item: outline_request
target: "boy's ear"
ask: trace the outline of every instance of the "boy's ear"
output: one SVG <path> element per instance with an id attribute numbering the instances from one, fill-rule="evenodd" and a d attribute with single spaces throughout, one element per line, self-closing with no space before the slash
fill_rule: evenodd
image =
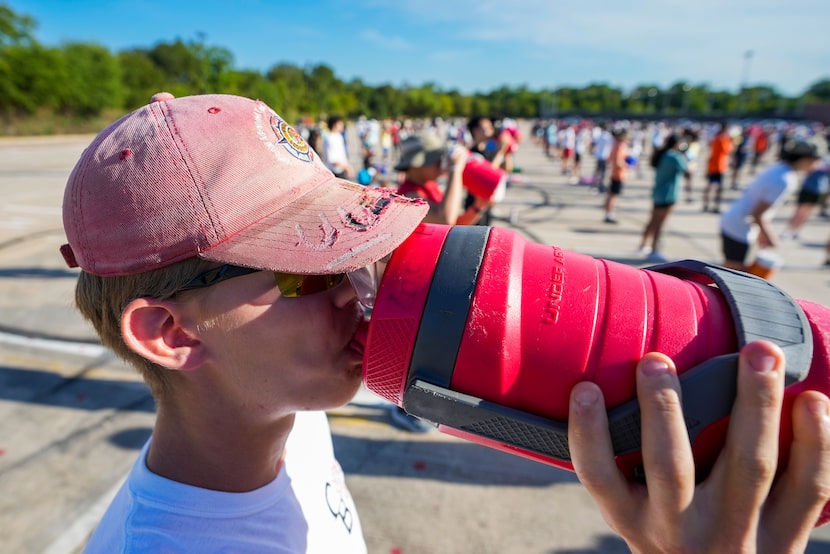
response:
<path id="1" fill-rule="evenodd" d="M 128 347 L 141 356 L 157 364 L 171 369 L 188 370 L 196 368 L 204 361 L 205 349 L 189 319 L 185 318 L 180 305 L 169 301 L 149 298 L 139 298 L 130 302 L 121 313 L 121 330 L 123 338 Z"/>

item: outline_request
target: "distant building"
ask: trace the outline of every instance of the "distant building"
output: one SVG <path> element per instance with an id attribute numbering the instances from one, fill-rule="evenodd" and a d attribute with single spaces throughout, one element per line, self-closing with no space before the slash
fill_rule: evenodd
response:
<path id="1" fill-rule="evenodd" d="M 805 104 L 803 117 L 807 120 L 820 122 L 825 125 L 830 125 L 830 103 L 813 103 L 809 104 Z"/>

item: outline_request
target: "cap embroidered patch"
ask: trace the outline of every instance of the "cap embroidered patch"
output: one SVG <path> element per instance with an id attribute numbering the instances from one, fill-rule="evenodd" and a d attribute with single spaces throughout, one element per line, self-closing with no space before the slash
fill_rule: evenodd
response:
<path id="1" fill-rule="evenodd" d="M 277 142 L 281 145 L 290 153 L 299 159 L 308 162 L 313 160 L 313 152 L 308 144 L 300 134 L 290 125 L 276 115 L 272 115 L 270 120 L 271 126 L 277 137 Z"/>

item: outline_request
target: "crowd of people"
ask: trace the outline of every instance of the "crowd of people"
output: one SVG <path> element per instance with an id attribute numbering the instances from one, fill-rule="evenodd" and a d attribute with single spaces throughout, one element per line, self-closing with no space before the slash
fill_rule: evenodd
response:
<path id="1" fill-rule="evenodd" d="M 807 219 L 817 211 L 823 217 L 828 217 L 828 146 L 830 130 L 818 124 L 777 122 L 729 123 L 725 122 L 597 121 L 588 120 L 539 121 L 533 125 L 533 140 L 543 148 L 546 156 L 559 163 L 562 173 L 569 176 L 571 184 L 583 184 L 605 196 L 603 221 L 616 224 L 615 208 L 631 171 L 642 177 L 643 168 L 650 165 L 654 172 L 651 213 L 642 235 L 638 251 L 651 262 L 664 262 L 668 258 L 659 250 L 661 233 L 670 214 L 683 195 L 688 204 L 700 201 L 702 212 L 718 214 L 723 246 L 723 263 L 728 266 L 748 270 L 759 249 L 769 253 L 780 241 L 796 238 Z M 778 206 L 793 200 L 797 205 L 785 231 L 775 236 L 767 223 L 776 215 Z M 572 155 L 576 150 L 592 153 L 595 169 L 590 173 L 580 171 L 581 164 L 573 164 Z M 738 201 L 731 204 L 729 210 L 722 213 L 724 187 L 740 192 Z M 772 181 L 779 183 L 758 202 L 749 199 Z M 828 238 L 826 264 L 830 267 L 830 242 Z M 760 168 L 770 164 L 774 166 L 759 173 Z"/>
<path id="2" fill-rule="evenodd" d="M 719 215 L 725 265 L 748 269 L 760 249 L 769 254 L 780 241 L 796 239 L 805 222 L 815 213 L 828 218 L 828 131 L 818 124 L 775 122 L 728 123 L 724 121 L 603 121 L 573 118 L 533 121 L 529 138 L 545 152 L 571 184 L 584 185 L 604 196 L 602 222 L 618 224 L 616 209 L 631 174 L 642 180 L 647 167 L 653 169 L 652 209 L 637 250 L 650 262 L 661 263 L 668 258 L 660 249 L 662 232 L 676 204 L 684 199 L 688 205 L 700 201 L 702 211 Z M 491 225 L 492 200 L 483 200 L 465 191 L 460 173 L 468 155 L 479 156 L 511 175 L 514 170 L 514 155 L 521 141 L 516 120 L 476 116 L 468 119 L 390 120 L 381 121 L 363 117 L 354 122 L 358 142 L 349 145 L 350 151 L 358 151 L 364 163 L 357 171 L 348 161 L 343 118 L 332 117 L 316 126 L 300 126 L 300 131 L 319 152 L 335 175 L 366 185 L 393 188 L 410 195 L 416 193 L 431 202 L 430 220 L 451 223 Z M 739 214 L 734 206 L 722 214 L 724 188 L 743 193 L 758 181 L 767 182 L 771 175 L 758 170 L 778 160 L 790 159 L 794 145 L 803 150 L 805 143 L 817 146 L 809 160 L 789 165 L 785 187 L 765 204 L 754 222 L 753 213 Z M 776 214 L 778 206 L 792 200 L 797 206 L 785 230 L 774 236 L 766 222 Z M 411 157 L 414 145 L 429 149 L 434 159 L 431 168 L 411 167 L 399 160 Z M 830 267 L 830 237 L 825 262 Z"/>
<path id="3" fill-rule="evenodd" d="M 660 249 L 662 230 L 682 195 L 688 205 L 700 200 L 702 211 L 720 215 L 724 247 L 723 263 L 734 266 L 739 252 L 731 241 L 739 239 L 754 250 L 770 250 L 780 241 L 798 238 L 801 227 L 815 212 L 829 218 L 827 167 L 827 131 L 819 125 L 776 122 L 729 123 L 725 122 L 597 121 L 588 119 L 538 120 L 531 125 L 531 141 L 542 148 L 571 184 L 585 185 L 603 196 L 604 223 L 617 224 L 616 208 L 632 172 L 640 180 L 649 165 L 654 172 L 653 205 L 638 251 L 652 263 L 668 259 Z M 322 136 L 317 146 L 334 173 L 365 185 L 398 188 L 405 179 L 410 182 L 406 193 L 411 193 L 411 175 L 402 175 L 403 168 L 395 165 L 402 155 L 401 148 L 410 138 L 428 136 L 427 141 L 442 144 L 446 154 L 452 146 L 460 146 L 469 154 L 481 156 L 509 174 L 514 171 L 514 156 L 521 139 L 516 120 L 478 116 L 465 119 L 395 120 L 358 119 L 355 123 L 358 141 L 349 148 L 358 149 L 364 164 L 358 172 L 346 162 L 343 120 L 335 117 L 315 128 L 300 128 L 311 142 Z M 789 145 L 806 142 L 818 146 L 812 163 L 799 163 L 774 207 L 793 199 L 798 204 L 786 229 L 773 238 L 763 220 L 749 226 L 750 234 L 737 233 L 739 215 L 721 213 L 724 189 L 741 191 L 762 177 L 758 169 L 782 158 Z M 472 206 L 482 211 L 473 218 L 477 224 L 491 225 L 491 204 L 464 192 L 457 169 L 465 163 L 456 150 L 456 156 L 441 155 L 442 169 L 425 182 L 431 183 L 431 197 L 444 203 L 445 215 L 441 221 L 467 223 L 471 216 L 463 216 Z M 775 216 L 777 210 L 765 210 L 765 219 Z M 758 231 L 762 237 L 758 245 L 751 237 Z M 825 262 L 830 267 L 830 238 Z M 455 206 L 458 196 L 465 197 L 461 207 Z M 742 259 L 748 263 L 748 251 Z"/>

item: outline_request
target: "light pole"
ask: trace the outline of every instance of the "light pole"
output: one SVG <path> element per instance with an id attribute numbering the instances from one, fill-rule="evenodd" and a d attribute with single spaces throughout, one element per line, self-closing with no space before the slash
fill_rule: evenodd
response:
<path id="1" fill-rule="evenodd" d="M 745 100 L 745 90 L 748 85 L 751 61 L 754 54 L 752 49 L 745 51 L 744 56 L 743 72 L 741 79 L 741 87 L 739 99 L 739 114 L 742 114 L 744 110 Z"/>
<path id="2" fill-rule="evenodd" d="M 745 86 L 748 84 L 750 71 L 750 67 L 751 61 L 754 55 L 754 50 L 747 50 L 744 54 L 744 63 L 742 79 L 742 85 Z"/>
<path id="3" fill-rule="evenodd" d="M 636 89 L 629 95 L 628 111 L 630 113 L 635 111 L 635 110 L 639 111 L 639 105 L 640 91 Z"/>
<path id="4" fill-rule="evenodd" d="M 682 107 L 683 116 L 686 117 L 688 116 L 689 93 L 692 87 L 689 83 L 684 83 L 682 87 L 683 92 Z"/>

